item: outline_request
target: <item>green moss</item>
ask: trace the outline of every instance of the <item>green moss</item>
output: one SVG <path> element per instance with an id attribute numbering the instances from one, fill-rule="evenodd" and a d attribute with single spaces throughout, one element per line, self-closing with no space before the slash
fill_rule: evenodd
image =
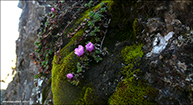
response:
<path id="1" fill-rule="evenodd" d="M 60 58 L 58 63 L 56 63 L 58 59 L 58 57 L 56 54 L 53 59 L 52 74 L 52 82 L 51 87 L 52 85 L 53 98 L 54 104 L 58 105 L 71 104 L 75 104 L 79 102 L 81 103 L 81 99 L 84 105 L 85 104 L 92 103 L 93 99 L 91 96 L 95 97 L 93 95 L 94 90 L 93 90 L 89 87 L 86 86 L 84 89 L 83 86 L 79 85 L 80 86 L 75 86 L 71 84 L 67 81 L 67 76 L 66 78 L 67 73 L 74 72 L 76 72 L 77 68 L 76 67 L 77 62 L 81 59 L 74 54 L 74 50 L 76 47 L 75 41 L 76 41 L 80 38 L 84 31 L 84 29 L 80 29 L 69 41 L 61 50 L 60 52 L 61 58 Z M 86 11 L 76 20 L 67 28 L 63 35 L 65 38 L 69 32 L 73 32 L 80 23 L 84 21 L 85 17 L 86 18 L 88 19 L 89 17 L 88 13 L 100 7 L 100 4 L 98 4 L 98 5 Z M 81 94 L 83 90 L 84 94 L 82 96 Z M 110 3 L 112 2 L 102 1 L 105 2 Z M 82 42 L 80 43 L 84 43 L 86 42 Z"/>
<path id="2" fill-rule="evenodd" d="M 138 104 L 143 105 L 153 105 L 157 104 L 153 102 L 154 98 L 157 94 L 157 91 L 151 87 L 150 87 L 146 85 L 144 85 L 142 81 L 138 81 L 136 84 L 135 78 L 131 77 L 132 78 L 127 78 L 123 80 L 123 81 L 119 83 L 116 89 L 117 89 L 115 93 L 109 98 L 109 104 L 112 105 L 140 105 Z"/>
<path id="3" fill-rule="evenodd" d="M 142 48 L 143 44 L 135 45 L 135 44 L 131 46 L 126 46 L 121 52 L 121 57 L 123 60 L 126 66 L 125 65 L 122 69 L 122 74 L 127 76 L 128 77 L 132 76 L 134 74 L 132 73 L 137 73 L 139 70 L 138 69 L 134 71 L 131 70 L 135 67 L 133 66 L 141 59 L 137 59 L 140 58 L 144 55 L 143 54 Z M 139 64 L 138 65 L 139 67 Z"/>
<path id="4" fill-rule="evenodd" d="M 93 93 L 95 92 L 93 88 L 88 86 L 85 86 L 85 88 L 84 86 L 81 94 L 81 98 L 77 100 L 76 105 L 88 105 L 98 103 L 97 101 L 96 103 L 97 96 Z"/>
<path id="5" fill-rule="evenodd" d="M 137 27 L 137 21 L 138 23 L 137 18 L 135 18 L 135 20 L 133 22 L 133 27 L 134 39 L 136 37 L 139 32 L 140 28 L 139 30 L 139 27 Z"/>
<path id="6" fill-rule="evenodd" d="M 143 52 L 141 48 L 142 48 L 143 44 L 139 44 L 139 45 L 126 46 L 121 52 L 121 57 L 126 65 L 126 66 L 123 67 L 123 74 L 126 75 L 125 79 L 119 83 L 116 89 L 116 91 L 109 99 L 109 104 L 112 105 L 134 105 L 138 104 L 143 105 L 153 105 L 157 103 L 154 103 L 154 98 L 157 94 L 157 90 L 156 90 L 151 87 L 144 84 L 146 82 L 142 80 L 136 81 L 135 77 L 133 75 L 135 74 L 136 76 L 139 71 L 140 73 L 140 69 L 135 69 L 134 65 L 138 61 L 136 60 L 139 56 L 140 58 L 143 56 Z"/>
<path id="7" fill-rule="evenodd" d="M 86 103 L 87 105 L 88 103 L 88 101 L 94 97 L 92 97 L 93 93 L 93 90 L 92 89 L 88 87 L 85 92 L 84 99 L 84 100 Z"/>
<path id="8" fill-rule="evenodd" d="M 134 62 L 137 57 L 142 57 L 143 56 L 143 52 L 141 48 L 142 48 L 143 44 L 139 44 L 139 45 L 126 46 L 121 52 L 122 55 L 121 56 L 124 60 L 124 61 L 126 64 Z"/>
<path id="9" fill-rule="evenodd" d="M 76 60 L 76 56 L 73 51 L 70 54 L 60 60 L 59 64 L 57 64 L 53 63 L 52 74 L 52 88 L 54 104 L 66 104 L 73 103 L 77 96 L 78 96 L 79 90 L 75 89 L 78 88 L 72 85 L 68 82 L 66 77 L 67 73 L 71 72 L 75 72 L 76 68 L 76 64 L 78 60 L 77 58 Z M 56 61 L 57 57 L 54 57 L 54 61 Z"/>
<path id="10" fill-rule="evenodd" d="M 84 101 L 86 104 L 86 105 L 90 104 L 94 104 L 94 100 L 96 99 L 96 95 L 95 97 L 93 92 L 95 91 L 91 88 L 89 87 L 88 87 L 85 92 L 84 97 Z"/>
<path id="11" fill-rule="evenodd" d="M 143 52 L 141 48 L 142 48 L 143 44 L 139 44 L 139 45 L 126 46 L 121 52 L 121 58 L 123 59 L 126 66 L 123 67 L 122 70 L 123 68 L 122 73 L 124 75 L 130 75 L 130 71 L 131 71 L 138 60 L 136 59 L 139 57 L 141 58 L 143 56 Z"/>

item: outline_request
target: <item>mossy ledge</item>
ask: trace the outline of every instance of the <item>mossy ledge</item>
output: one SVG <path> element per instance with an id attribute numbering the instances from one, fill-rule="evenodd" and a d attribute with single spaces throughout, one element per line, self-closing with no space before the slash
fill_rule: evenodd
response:
<path id="1" fill-rule="evenodd" d="M 62 45 L 65 46 L 61 49 L 60 54 L 61 56 L 59 62 L 57 62 L 58 58 L 58 55 L 55 55 L 53 59 L 52 74 L 52 84 L 53 100 L 55 105 L 74 104 L 78 104 L 80 101 L 83 105 L 84 104 L 92 103 L 90 98 L 90 97 L 87 96 L 92 94 L 93 90 L 85 84 L 82 87 L 81 85 L 75 86 L 71 84 L 67 81 L 67 76 L 66 78 L 67 73 L 72 72 L 76 72 L 77 68 L 76 67 L 77 62 L 80 60 L 74 53 L 74 49 L 78 46 L 75 43 L 75 41 L 79 39 L 79 38 L 83 33 L 84 32 L 83 29 L 81 29 L 73 36 L 66 45 Z M 84 19 L 89 17 L 88 14 L 90 11 L 94 11 L 95 9 L 99 8 L 100 4 L 100 3 L 97 5 L 87 10 L 75 21 L 74 21 L 70 27 L 65 30 L 69 30 L 62 35 L 65 37 L 67 37 L 68 32 L 72 32 L 80 23 L 84 21 Z M 106 4 L 109 6 L 112 2 L 110 1 L 102 1 L 109 4 Z M 64 41 L 68 41 L 66 38 L 63 38 Z M 83 103 L 79 100 L 83 99 Z M 84 43 L 86 42 L 82 42 L 79 44 Z M 85 91 L 84 92 L 84 93 L 81 92 Z"/>
<path id="2" fill-rule="evenodd" d="M 156 104 L 154 101 L 154 99 L 157 94 L 157 90 L 156 90 L 151 87 L 146 85 L 144 80 L 140 80 L 136 79 L 133 75 L 137 75 L 138 71 L 139 73 L 140 71 L 139 67 L 138 70 L 135 65 L 140 65 L 140 59 L 143 55 L 143 52 L 141 48 L 142 48 L 143 44 L 134 45 L 136 44 L 130 46 L 126 46 L 121 52 L 121 58 L 123 59 L 126 66 L 123 67 L 122 74 L 127 76 L 118 84 L 118 85 L 115 92 L 113 94 L 109 99 L 109 104 L 112 105 L 132 105 L 141 104 L 148 105 L 152 105 Z"/>
<path id="3" fill-rule="evenodd" d="M 60 52 L 61 57 L 58 63 L 56 63 L 58 58 L 55 54 L 53 61 L 52 74 L 52 84 L 53 100 L 55 105 L 72 104 L 82 105 L 89 104 L 97 104 L 101 103 L 97 101 L 97 97 L 99 97 L 95 95 L 95 89 L 89 85 L 91 83 L 86 83 L 86 78 L 80 82 L 84 84 L 82 84 L 75 86 L 71 84 L 67 81 L 66 74 L 70 72 L 76 72 L 76 65 L 79 60 L 79 58 L 75 55 L 73 50 L 78 46 L 75 43 L 76 39 L 77 41 L 84 31 L 83 29 L 80 29 L 69 41 L 66 45 L 64 45 Z M 109 99 L 109 104 L 142 104 L 140 103 L 147 104 L 156 104 L 153 102 L 155 95 L 156 97 L 157 92 L 156 90 L 144 84 L 143 85 L 144 80 L 135 80 L 135 77 L 133 77 L 133 74 L 137 74 L 140 70 L 136 65 L 140 66 L 140 58 L 144 55 L 141 49 L 143 45 L 139 43 L 138 45 L 134 44 L 130 46 L 126 46 L 121 52 L 121 57 L 124 61 L 125 66 L 122 69 L 122 75 L 125 75 L 125 78 L 120 82 L 119 82 L 115 92 Z M 106 42 L 104 42 L 104 45 L 108 45 L 107 43 L 108 39 L 114 36 L 118 38 L 118 40 L 122 42 L 129 39 L 131 43 L 134 43 L 139 30 L 141 30 L 137 28 L 137 20 L 135 17 L 136 13 L 133 13 L 134 17 L 131 20 L 129 15 L 122 15 L 128 17 L 123 19 L 123 23 L 125 22 L 124 27 L 129 26 L 126 28 L 120 27 L 116 30 L 114 35 L 110 36 L 107 35 Z M 63 36 L 66 37 L 67 33 L 73 31 L 77 26 L 79 24 L 86 18 L 88 18 L 88 13 L 95 10 L 99 8 L 100 2 L 98 5 L 86 11 L 68 28 L 66 32 Z M 115 20 L 121 16 L 116 16 L 113 10 L 118 9 L 114 7 L 119 6 L 112 1 L 102 1 L 107 3 L 107 6 L 110 6 L 109 10 L 116 19 L 112 18 L 112 22 L 110 27 L 116 29 L 116 25 L 119 20 Z M 119 39 L 121 35 L 124 39 Z M 118 8 L 125 8 L 123 6 Z M 85 43 L 84 41 L 79 44 Z"/>
<path id="4" fill-rule="evenodd" d="M 157 104 L 151 101 L 153 101 L 155 96 L 157 95 L 157 91 L 153 89 L 153 88 L 143 84 L 143 81 L 136 81 L 134 77 L 129 78 L 123 80 L 123 81 L 118 84 L 116 91 L 109 99 L 109 104 L 112 105 L 139 105 L 137 104 L 144 105 L 155 105 Z"/>

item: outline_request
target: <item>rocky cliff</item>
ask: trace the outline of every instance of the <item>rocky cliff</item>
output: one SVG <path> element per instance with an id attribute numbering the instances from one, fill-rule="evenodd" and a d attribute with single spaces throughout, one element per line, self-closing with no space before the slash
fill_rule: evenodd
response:
<path id="1" fill-rule="evenodd" d="M 124 105 L 133 104 L 193 104 L 192 96 L 193 86 L 193 25 L 193 2 L 184 0 L 179 2 L 175 0 L 158 2 L 142 1 L 137 0 L 133 1 L 126 1 L 122 0 L 118 1 L 111 0 L 105 1 L 84 1 L 78 0 L 64 1 L 22 1 L 17 5 L 23 10 L 20 18 L 19 27 L 20 36 L 16 42 L 17 46 L 17 64 L 16 69 L 17 73 L 13 80 L 9 85 L 5 93 L 7 101 L 30 101 L 30 104 L 54 104 L 58 105 L 67 104 L 126 104 Z"/>
<path id="2" fill-rule="evenodd" d="M 24 104 L 29 104 L 30 100 L 32 105 L 32 103 L 40 103 L 41 100 L 37 101 L 40 97 L 39 92 L 40 94 L 41 88 L 37 87 L 35 87 L 34 82 L 35 84 L 34 75 L 38 73 L 38 68 L 33 64 L 33 60 L 30 58 L 29 54 L 34 51 L 35 47 L 34 43 L 37 38 L 38 38 L 37 33 L 38 33 L 41 26 L 41 21 L 44 21 L 44 18 L 47 13 L 50 12 L 51 5 L 52 5 L 56 2 L 54 1 L 50 2 L 38 1 L 20 1 L 18 5 L 18 7 L 22 9 L 21 18 L 20 16 L 19 23 L 19 37 L 16 42 L 16 52 L 17 56 L 16 67 L 17 74 L 15 76 L 13 80 L 8 86 L 7 90 L 6 91 L 5 101 L 28 101 Z M 41 82 L 40 79 L 39 82 Z"/>

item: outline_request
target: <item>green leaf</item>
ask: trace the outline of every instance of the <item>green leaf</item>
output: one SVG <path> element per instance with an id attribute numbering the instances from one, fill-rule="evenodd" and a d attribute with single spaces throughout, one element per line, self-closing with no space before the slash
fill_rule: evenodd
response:
<path id="1" fill-rule="evenodd" d="M 96 32 L 100 32 L 99 27 L 95 27 L 94 31 Z"/>
<path id="2" fill-rule="evenodd" d="M 48 65 L 48 61 L 46 61 L 46 65 Z"/>
<path id="3" fill-rule="evenodd" d="M 92 5 L 90 4 L 88 4 L 89 9 Z"/>
<path id="4" fill-rule="evenodd" d="M 78 81 L 72 80 L 74 81 L 70 81 L 71 83 L 72 84 L 76 86 L 79 84 L 79 81 Z"/>
<path id="5" fill-rule="evenodd" d="M 34 44 L 38 46 L 40 43 L 39 41 L 35 41 L 35 43 Z"/>
<path id="6" fill-rule="evenodd" d="M 90 36 L 96 36 L 95 32 L 93 31 L 91 31 L 90 34 Z"/>
<path id="7" fill-rule="evenodd" d="M 101 54 L 101 51 L 99 50 L 94 51 L 98 54 Z"/>
<path id="8" fill-rule="evenodd" d="M 77 73 L 79 73 L 83 70 L 82 69 L 81 67 L 78 67 Z"/>
<path id="9" fill-rule="evenodd" d="M 40 37 L 38 37 L 38 40 L 42 40 L 42 38 Z"/>
<path id="10" fill-rule="evenodd" d="M 42 64 L 43 66 L 46 65 L 46 61 L 43 61 Z"/>
<path id="11" fill-rule="evenodd" d="M 42 33 L 41 32 L 38 33 L 41 37 Z"/>
<path id="12" fill-rule="evenodd" d="M 36 79 L 40 77 L 41 76 L 38 74 L 33 77 Z"/>
<path id="13" fill-rule="evenodd" d="M 38 58 L 40 58 L 40 54 L 38 54 Z"/>
<path id="14" fill-rule="evenodd" d="M 80 62 L 77 63 L 77 68 L 80 67 Z"/>
<path id="15" fill-rule="evenodd" d="M 90 17 L 92 18 L 95 14 L 92 10 L 89 14 Z"/>
<path id="16" fill-rule="evenodd" d="M 89 9 L 92 5 L 93 1 L 91 0 L 88 4 Z"/>
<path id="17" fill-rule="evenodd" d="M 107 12 L 106 7 L 102 8 L 101 9 L 102 12 Z"/>
<path id="18" fill-rule="evenodd" d="M 97 13 L 94 15 L 94 19 L 98 21 L 101 21 L 101 15 Z"/>
<path id="19" fill-rule="evenodd" d="M 46 57 L 49 57 L 49 54 L 47 52 Z"/>
<path id="20" fill-rule="evenodd" d="M 52 12 L 52 18 L 56 17 L 55 16 L 55 13 Z"/>
<path id="21" fill-rule="evenodd" d="M 43 46 L 40 45 L 38 45 L 38 49 L 39 49 Z"/>
<path id="22" fill-rule="evenodd" d="M 86 7 L 89 5 L 87 4 L 83 5 Z"/>
<path id="23" fill-rule="evenodd" d="M 100 4 L 101 8 L 105 3 L 104 2 Z"/>
<path id="24" fill-rule="evenodd" d="M 45 27 L 47 27 L 48 23 L 46 21 L 45 23 Z"/>
<path id="25" fill-rule="evenodd" d="M 49 52 L 49 54 L 52 54 L 53 53 L 50 49 Z"/>
<path id="26" fill-rule="evenodd" d="M 96 60 L 97 63 L 103 59 L 99 56 L 98 57 L 97 55 Z"/>
<path id="27" fill-rule="evenodd" d="M 49 60 L 48 56 L 47 58 L 46 56 L 45 60 Z"/>
<path id="28" fill-rule="evenodd" d="M 55 35 L 56 38 L 58 38 L 58 35 Z"/>
<path id="29" fill-rule="evenodd" d="M 39 53 L 40 51 L 40 49 L 37 49 L 35 52 Z"/>
<path id="30" fill-rule="evenodd" d="M 88 3 L 91 4 L 94 2 L 92 0 Z"/>
<path id="31" fill-rule="evenodd" d="M 95 21 L 89 21 L 88 24 L 89 27 L 90 25 L 90 28 L 93 28 L 95 24 Z"/>
<path id="32" fill-rule="evenodd" d="M 86 62 L 85 61 L 84 66 L 87 66 L 88 64 L 88 62 Z"/>
<path id="33" fill-rule="evenodd" d="M 39 77 L 36 75 L 33 77 L 36 79 Z"/>
<path id="34" fill-rule="evenodd" d="M 97 42 L 101 39 L 97 37 L 95 38 L 96 42 Z"/>

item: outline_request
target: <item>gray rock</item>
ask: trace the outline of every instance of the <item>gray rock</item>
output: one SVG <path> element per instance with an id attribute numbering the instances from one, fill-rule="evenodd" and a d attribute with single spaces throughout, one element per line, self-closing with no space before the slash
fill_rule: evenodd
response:
<path id="1" fill-rule="evenodd" d="M 51 11 L 46 10 L 48 4 L 49 5 L 53 5 L 54 1 L 44 2 L 45 1 L 40 2 L 36 1 L 21 1 L 18 3 L 18 7 L 22 9 L 21 18 L 20 16 L 19 25 L 19 37 L 16 42 L 16 51 L 17 57 L 16 70 L 17 72 L 12 82 L 9 84 L 7 89 L 4 94 L 5 94 L 3 98 L 6 100 L 14 101 L 31 101 L 31 103 L 36 103 L 37 99 L 36 96 L 32 96 L 32 91 L 35 87 L 34 82 L 34 75 L 38 72 L 38 68 L 33 64 L 33 60 L 30 58 L 29 54 L 34 51 L 35 47 L 34 43 L 37 38 L 38 38 L 37 34 L 39 30 L 42 19 L 44 19 L 45 14 L 46 14 Z M 35 90 L 37 91 L 42 91 L 40 87 L 39 90 Z M 30 104 L 29 103 L 29 102 L 24 104 L 26 105 Z"/>

